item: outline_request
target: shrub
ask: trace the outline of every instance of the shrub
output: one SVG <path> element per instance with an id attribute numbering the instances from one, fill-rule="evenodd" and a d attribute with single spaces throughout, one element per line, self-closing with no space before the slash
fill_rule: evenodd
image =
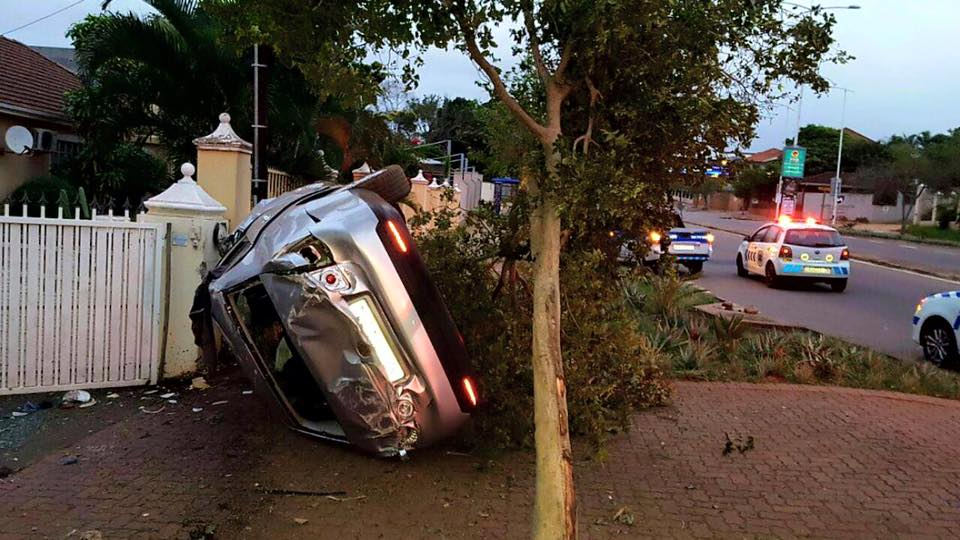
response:
<path id="1" fill-rule="evenodd" d="M 531 320 L 530 283 L 522 223 L 527 220 L 511 216 L 496 216 L 486 208 L 473 213 L 464 225 L 454 228 L 444 216 L 421 216 L 411 220 L 421 253 L 462 334 L 473 362 L 480 375 L 486 404 L 463 435 L 465 443 L 483 448 L 530 447 L 533 441 L 533 393 L 531 360 Z M 659 345 L 645 337 L 623 297 L 621 285 L 601 254 L 594 252 L 565 253 L 561 264 L 562 296 L 562 342 L 571 434 L 586 436 L 599 448 L 609 433 L 627 429 L 634 410 L 663 403 L 668 399 L 670 391 L 661 374 L 669 358 Z M 522 211 L 522 203 L 514 203 L 514 211 Z"/>

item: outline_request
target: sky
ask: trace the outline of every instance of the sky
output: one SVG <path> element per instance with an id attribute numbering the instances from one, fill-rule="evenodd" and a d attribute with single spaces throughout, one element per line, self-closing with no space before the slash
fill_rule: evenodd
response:
<path id="1" fill-rule="evenodd" d="M 821 71 L 835 86 L 849 89 L 844 116 L 844 125 L 875 139 L 927 130 L 936 133 L 960 126 L 960 68 L 960 54 L 956 45 L 960 5 L 959 0 L 852 0 L 862 9 L 833 11 L 838 21 L 835 30 L 837 46 L 857 58 L 844 65 L 825 65 Z M 487 98 L 485 91 L 475 84 L 483 76 L 460 51 L 432 49 L 426 53 L 417 94 L 436 94 L 449 97 Z M 70 46 L 65 34 L 71 25 L 91 13 L 99 13 L 101 0 L 80 0 L 78 4 L 48 18 L 5 36 L 31 45 Z M 79 0 L 0 0 L 0 32 L 5 32 L 73 4 Z M 783 107 L 775 107 L 757 127 L 758 135 L 749 150 L 759 150 L 780 145 L 797 130 L 797 103 L 790 103 Z M 843 91 L 835 90 L 824 96 L 814 96 L 807 90 L 800 108 L 802 125 L 813 123 L 836 127 L 841 125 Z M 110 10 L 149 13 L 151 9 L 141 0 L 113 0 Z M 501 57 L 509 56 L 509 48 L 501 46 Z M 843 0 L 820 5 L 848 5 Z M 501 28 L 502 41 L 506 42 L 506 30 Z"/>

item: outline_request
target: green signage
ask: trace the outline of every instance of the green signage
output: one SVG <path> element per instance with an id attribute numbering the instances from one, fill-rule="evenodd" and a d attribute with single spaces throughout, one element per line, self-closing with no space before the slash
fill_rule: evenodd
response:
<path id="1" fill-rule="evenodd" d="M 803 178 L 804 174 L 804 165 L 806 153 L 806 149 L 798 146 L 788 146 L 783 149 L 783 158 L 781 175 L 786 178 Z"/>

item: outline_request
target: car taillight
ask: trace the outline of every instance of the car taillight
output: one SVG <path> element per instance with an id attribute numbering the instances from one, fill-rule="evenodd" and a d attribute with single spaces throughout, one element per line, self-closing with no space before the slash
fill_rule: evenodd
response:
<path id="1" fill-rule="evenodd" d="M 655 244 L 660 242 L 662 237 L 660 233 L 655 231 L 653 231 L 649 233 L 649 238 L 651 242 Z"/>
<path id="2" fill-rule="evenodd" d="M 392 238 L 395 245 L 400 252 L 405 253 L 408 251 L 408 246 L 401 233 L 396 225 L 393 221 L 388 221 L 387 226 Z"/>
<path id="3" fill-rule="evenodd" d="M 841 251 L 840 260 L 843 261 L 849 260 L 850 255 L 849 250 L 850 249 L 845 248 Z"/>
<path id="4" fill-rule="evenodd" d="M 709 244 L 713 244 L 715 240 L 715 236 L 711 233 L 707 233 L 709 234 L 706 234 L 705 238 Z"/>
<path id="5" fill-rule="evenodd" d="M 787 246 L 782 246 L 779 251 L 779 258 L 784 259 L 791 259 L 793 256 L 792 249 Z"/>
<path id="6" fill-rule="evenodd" d="M 465 394 L 471 406 L 476 407 L 478 400 L 478 394 L 477 390 L 473 381 L 470 377 L 463 377 L 462 382 L 462 386 Z"/>

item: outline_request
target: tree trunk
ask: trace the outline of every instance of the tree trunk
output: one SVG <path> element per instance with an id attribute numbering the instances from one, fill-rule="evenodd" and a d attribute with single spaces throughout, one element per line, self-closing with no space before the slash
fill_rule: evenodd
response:
<path id="1" fill-rule="evenodd" d="M 536 179 L 529 182 L 529 191 L 538 203 L 531 215 L 531 246 L 534 257 L 533 324 L 532 362 L 533 366 L 536 461 L 536 486 L 534 538 L 539 540 L 574 539 L 577 534 L 572 455 L 568 426 L 568 414 L 561 351 L 561 342 L 559 263 L 561 243 L 561 225 L 554 196 L 550 193 L 541 193 Z M 558 133 L 549 141 L 543 141 L 547 174 L 554 178 L 558 173 L 559 158 L 553 145 Z"/>

